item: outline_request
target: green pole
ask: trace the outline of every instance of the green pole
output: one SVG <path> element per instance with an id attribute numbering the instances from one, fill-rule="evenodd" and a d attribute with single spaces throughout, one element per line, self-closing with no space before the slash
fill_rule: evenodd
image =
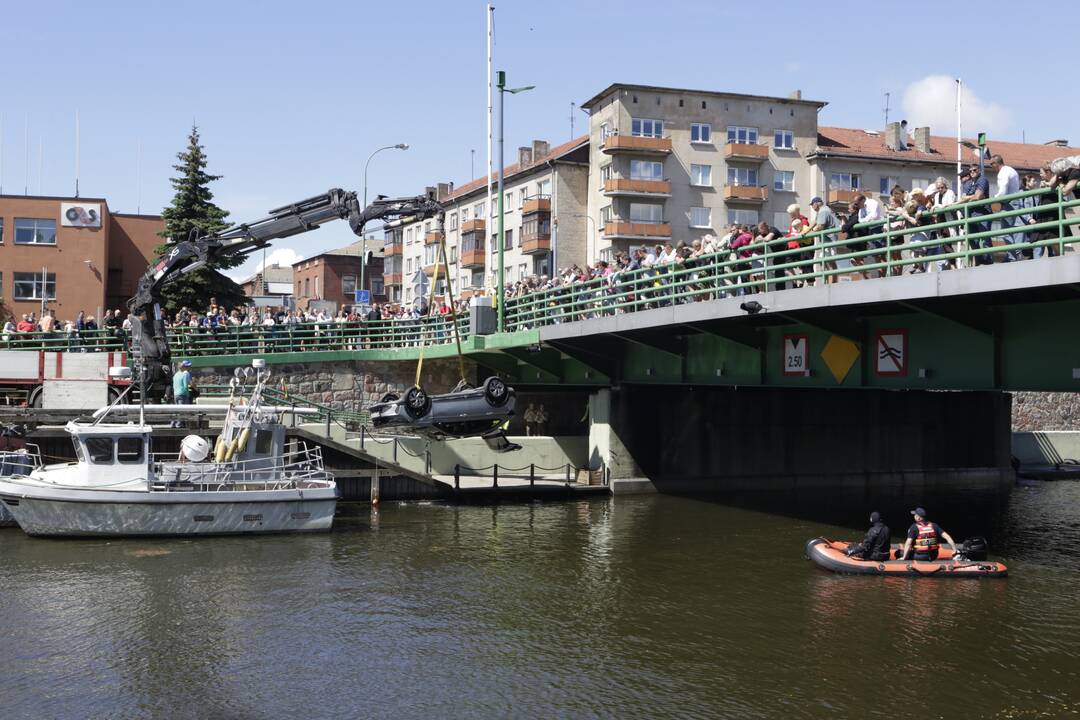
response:
<path id="1" fill-rule="evenodd" d="M 498 216 L 497 251 L 497 298 L 497 328 L 500 333 L 505 332 L 505 296 L 504 249 L 505 243 L 504 210 L 504 98 L 506 82 L 506 71 L 498 71 L 496 75 L 499 98 L 498 178 L 497 189 Z"/>

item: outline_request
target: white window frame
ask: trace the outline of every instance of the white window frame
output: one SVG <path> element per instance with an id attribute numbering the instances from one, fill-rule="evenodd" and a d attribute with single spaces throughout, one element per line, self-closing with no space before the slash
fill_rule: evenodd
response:
<path id="1" fill-rule="evenodd" d="M 773 191 L 784 192 L 794 192 L 794 185 L 795 175 L 794 171 L 774 170 L 773 187 Z M 789 182 L 784 181 L 789 180 Z"/>
<path id="2" fill-rule="evenodd" d="M 537 182 L 537 189 L 538 197 L 543 198 L 550 198 L 551 194 L 551 179 L 545 179 Z"/>
<path id="3" fill-rule="evenodd" d="M 630 178 L 636 180 L 663 180 L 663 163 L 658 161 L 646 160 L 630 160 Z M 648 172 L 640 172 L 647 167 Z"/>
<path id="4" fill-rule="evenodd" d="M 55 219 L 23 217 L 15 217 L 14 222 L 14 245 L 39 245 L 54 246 L 58 243 L 56 237 L 57 231 Z M 31 230 L 33 239 L 29 241 L 19 241 L 20 230 L 24 232 Z M 43 234 L 48 232 L 51 225 L 51 235 Z M 46 236 L 48 240 L 39 240 Z"/>
<path id="5" fill-rule="evenodd" d="M 759 134 L 759 129 L 756 127 L 742 126 L 727 126 L 727 143 L 754 145 L 758 144 Z"/>
<path id="6" fill-rule="evenodd" d="M 757 169 L 753 168 L 738 167 L 729 165 L 727 169 L 727 183 L 729 186 L 746 187 L 759 187 L 758 183 L 760 179 Z"/>
<path id="7" fill-rule="evenodd" d="M 728 208 L 727 212 L 729 224 L 755 225 L 760 222 L 758 210 L 753 209 Z"/>
<path id="8" fill-rule="evenodd" d="M 600 209 L 600 214 L 601 224 L 605 224 L 613 221 L 613 208 L 610 204 L 605 206 Z"/>
<path id="9" fill-rule="evenodd" d="M 712 144 L 711 133 L 711 124 L 707 123 L 691 123 L 690 140 L 691 144 Z M 694 138 L 697 133 L 697 139 Z"/>
<path id="10" fill-rule="evenodd" d="M 842 172 L 834 172 L 830 174 L 828 189 L 833 190 L 859 190 L 861 185 L 861 175 L 858 173 Z"/>
<path id="11" fill-rule="evenodd" d="M 711 172 L 712 166 L 707 164 L 690 164 L 690 185 L 697 187 L 712 187 L 712 181 Z"/>
<path id="12" fill-rule="evenodd" d="M 13 272 L 12 277 L 13 301 L 39 301 L 43 300 L 56 301 L 56 273 L 46 273 L 43 284 L 42 272 Z M 29 284 L 31 288 L 30 295 L 19 296 L 19 290 Z M 43 292 L 47 297 L 42 297 Z"/>
<path id="13" fill-rule="evenodd" d="M 776 129 L 774 132 L 774 141 L 773 145 L 774 149 L 791 150 L 795 150 L 794 137 L 794 133 L 790 130 Z"/>
<path id="14" fill-rule="evenodd" d="M 911 189 L 919 188 L 924 189 L 931 184 L 931 180 L 927 178 L 913 178 L 911 182 Z"/>
<path id="15" fill-rule="evenodd" d="M 705 228 L 712 229 L 711 214 L 711 208 L 705 207 L 695 207 L 691 206 L 689 214 L 689 226 L 692 228 Z"/>
<path id="16" fill-rule="evenodd" d="M 664 121 L 650 118 L 631 118 L 631 135 L 637 137 L 646 137 L 659 138 L 663 137 L 663 131 Z"/>
<path id="17" fill-rule="evenodd" d="M 663 205 L 651 203 L 630 203 L 629 214 L 630 222 L 638 223 L 659 224 L 663 224 Z M 644 208 L 648 208 L 647 212 L 641 212 Z"/>

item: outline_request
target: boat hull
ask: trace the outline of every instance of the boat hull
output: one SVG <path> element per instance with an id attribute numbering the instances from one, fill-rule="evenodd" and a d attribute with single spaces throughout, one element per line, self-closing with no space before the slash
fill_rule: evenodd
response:
<path id="1" fill-rule="evenodd" d="M 337 500 L 336 486 L 297 490 L 182 492 L 113 491 L 31 487 L 0 481 L 0 500 L 27 534 L 34 536 L 175 536 L 321 532 L 331 530 Z"/>
<path id="2" fill-rule="evenodd" d="M 840 573 L 870 575 L 952 578 L 1002 578 L 1007 576 L 1007 568 L 1003 563 L 985 560 L 979 561 L 954 560 L 949 548 L 941 548 L 938 560 L 925 562 L 910 560 L 867 561 L 846 556 L 843 551 L 853 543 L 817 538 L 807 542 L 805 549 L 807 557 L 821 568 Z M 900 554 L 895 546 L 893 556 Z"/>

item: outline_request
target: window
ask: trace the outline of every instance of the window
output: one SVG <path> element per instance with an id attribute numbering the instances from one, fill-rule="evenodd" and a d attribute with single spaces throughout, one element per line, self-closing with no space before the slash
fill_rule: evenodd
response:
<path id="1" fill-rule="evenodd" d="M 879 183 L 879 194 L 884 195 L 889 195 L 893 187 L 899 185 L 899 178 L 894 176 L 889 176 L 885 177 L 881 177 Z"/>
<path id="2" fill-rule="evenodd" d="M 144 443 L 142 437 L 119 437 L 116 444 L 117 460 L 123 463 L 137 463 L 142 462 L 144 455 L 143 456 Z"/>
<path id="3" fill-rule="evenodd" d="M 41 273 L 13 272 L 14 300 L 27 300 L 36 301 L 44 299 L 51 300 L 56 300 L 56 273 L 47 273 L 44 283 Z"/>
<path id="4" fill-rule="evenodd" d="M 466 207 L 461 209 L 461 219 L 462 223 L 468 222 L 470 215 L 470 209 Z"/>
<path id="5" fill-rule="evenodd" d="M 504 202 L 503 209 L 505 213 L 513 209 L 513 191 L 504 194 Z"/>
<path id="6" fill-rule="evenodd" d="M 929 186 L 931 181 L 926 178 L 916 178 L 912 180 L 911 187 L 912 189 L 919 188 L 924 189 Z"/>
<path id="7" fill-rule="evenodd" d="M 438 256 L 438 252 L 439 245 L 434 244 L 424 246 L 423 261 L 425 266 L 433 265 L 437 262 Z"/>
<path id="8" fill-rule="evenodd" d="M 357 275 L 347 274 L 342 276 L 342 292 L 346 298 L 351 298 L 355 297 L 355 292 L 357 288 Z"/>
<path id="9" fill-rule="evenodd" d="M 794 191 L 794 171 L 774 171 L 774 190 L 779 191 L 786 191 L 790 192 Z"/>
<path id="10" fill-rule="evenodd" d="M 113 449 L 114 445 L 112 437 L 88 437 L 85 442 L 87 452 L 90 458 L 91 462 L 101 464 L 110 464 L 113 460 Z"/>
<path id="11" fill-rule="evenodd" d="M 406 262 L 406 274 L 410 276 L 413 272 L 413 258 L 408 258 Z"/>
<path id="12" fill-rule="evenodd" d="M 612 134 L 610 123 L 605 122 L 600 125 L 601 135 L 601 142 L 606 141 Z"/>
<path id="13" fill-rule="evenodd" d="M 484 217 L 485 207 L 485 202 L 481 202 L 474 206 L 474 217 L 480 219 Z"/>
<path id="14" fill-rule="evenodd" d="M 453 213 L 449 215 L 448 229 L 452 231 L 458 229 L 458 217 L 457 213 Z"/>
<path id="15" fill-rule="evenodd" d="M 730 167 L 729 165 L 727 185 L 758 187 L 758 176 L 757 169 Z"/>
<path id="16" fill-rule="evenodd" d="M 659 223 L 663 222 L 663 205 L 640 203 L 630 203 L 630 219 L 632 222 L 653 223 Z"/>
<path id="17" fill-rule="evenodd" d="M 697 123 L 691 123 L 691 143 L 711 143 L 711 127 L 709 124 Z"/>
<path id="18" fill-rule="evenodd" d="M 613 164 L 609 163 L 609 164 L 602 166 L 600 170 L 601 178 L 602 183 L 613 178 Z"/>
<path id="19" fill-rule="evenodd" d="M 611 222 L 613 218 L 613 210 L 611 205 L 607 205 L 607 206 L 600 208 L 600 219 L 602 224 L 605 224 Z"/>
<path id="20" fill-rule="evenodd" d="M 860 175 L 848 173 L 832 173 L 830 177 L 829 190 L 856 190 L 860 188 Z"/>
<path id="21" fill-rule="evenodd" d="M 542 237 L 550 237 L 550 216 L 546 214 L 538 214 L 530 215 L 530 218 L 524 221 L 521 230 L 522 238 L 529 237 L 535 238 Z"/>
<path id="22" fill-rule="evenodd" d="M 759 223 L 759 215 L 757 210 L 733 209 L 728 209 L 728 220 L 729 224 L 734 224 L 755 225 Z"/>
<path id="23" fill-rule="evenodd" d="M 383 278 L 376 276 L 371 279 L 371 294 L 374 296 L 380 296 L 385 295 L 385 284 Z"/>
<path id="24" fill-rule="evenodd" d="M 690 212 L 690 226 L 698 228 L 711 228 L 711 212 L 710 208 L 702 207 L 691 207 Z"/>
<path id="25" fill-rule="evenodd" d="M 757 144 L 758 140 L 758 128 L 735 126 L 729 126 L 727 129 L 727 143 L 750 144 Z"/>
<path id="26" fill-rule="evenodd" d="M 630 160 L 630 173 L 631 179 L 640 180 L 663 180 L 663 164 L 656 161 Z"/>
<path id="27" fill-rule="evenodd" d="M 255 440 L 255 455 L 265 456 L 271 453 L 272 448 L 273 432 L 269 430 L 257 430 Z"/>
<path id="28" fill-rule="evenodd" d="M 449 250 L 450 254 L 449 263 L 456 263 L 458 258 L 458 251 L 457 246 L 451 246 Z"/>
<path id="29" fill-rule="evenodd" d="M 523 263 L 519 265 L 519 280 L 524 280 L 528 275 L 528 269 L 527 264 Z"/>
<path id="30" fill-rule="evenodd" d="M 705 165 L 691 164 L 690 169 L 690 184 L 697 186 L 712 186 L 711 171 L 711 165 Z"/>
<path id="31" fill-rule="evenodd" d="M 544 198 L 549 198 L 551 194 L 551 179 L 545 179 L 537 183 L 537 189 L 539 197 Z"/>
<path id="32" fill-rule="evenodd" d="M 525 188 L 521 188 L 519 192 L 519 201 L 518 208 L 521 209 L 525 202 L 527 198 L 527 192 Z"/>
<path id="33" fill-rule="evenodd" d="M 15 244 L 33 244 L 56 245 L 56 225 L 55 220 L 30 218 L 15 218 Z"/>
<path id="34" fill-rule="evenodd" d="M 484 278 L 482 270 L 474 270 L 472 274 L 470 285 L 473 287 L 483 287 L 484 283 Z"/>
<path id="35" fill-rule="evenodd" d="M 429 232 L 431 232 L 431 223 L 432 222 L 428 221 L 424 223 L 424 232 L 425 234 Z"/>
<path id="36" fill-rule="evenodd" d="M 632 118 L 632 135 L 635 136 L 661 138 L 663 133 L 663 121 L 650 119 Z"/>
<path id="37" fill-rule="evenodd" d="M 504 243 L 504 249 L 513 249 L 513 229 L 505 229 Z"/>
<path id="38" fill-rule="evenodd" d="M 774 148 L 779 149 L 794 149 L 794 136 L 793 131 L 787 130 L 774 130 Z"/>
<path id="39" fill-rule="evenodd" d="M 3 219 L 4 218 L 0 217 L 0 244 L 4 243 L 3 242 L 3 234 L 4 226 Z"/>

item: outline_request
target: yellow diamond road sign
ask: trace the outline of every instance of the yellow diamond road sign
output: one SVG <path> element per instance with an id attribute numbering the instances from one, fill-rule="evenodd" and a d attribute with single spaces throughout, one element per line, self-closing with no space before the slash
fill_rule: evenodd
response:
<path id="1" fill-rule="evenodd" d="M 827 342 L 820 355 L 838 384 L 842 383 L 858 358 L 860 353 L 858 345 L 854 342 L 841 336 L 833 335 Z"/>

